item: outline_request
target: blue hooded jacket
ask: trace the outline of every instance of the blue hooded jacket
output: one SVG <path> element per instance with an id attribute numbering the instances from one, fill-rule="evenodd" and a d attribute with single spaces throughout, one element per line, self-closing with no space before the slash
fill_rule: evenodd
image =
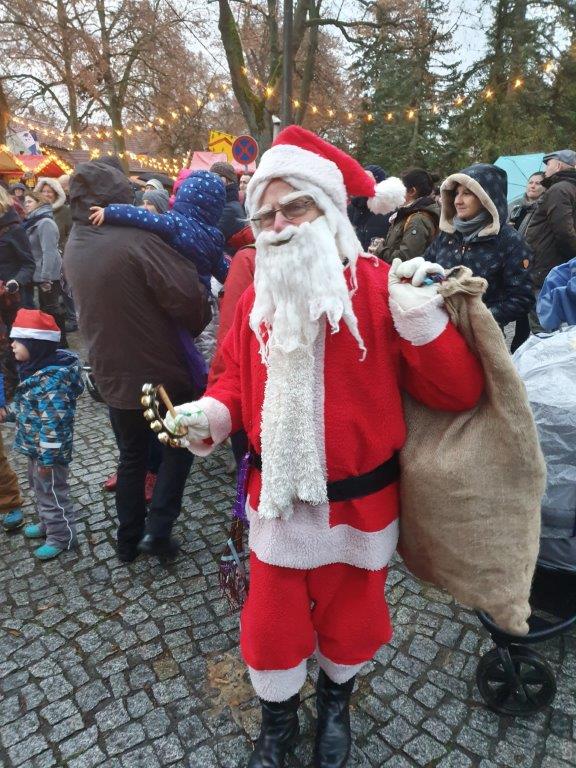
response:
<path id="1" fill-rule="evenodd" d="M 224 237 L 217 226 L 225 203 L 225 192 L 224 185 L 217 175 L 201 169 L 188 176 L 178 189 L 173 209 L 165 214 L 152 213 L 143 208 L 125 204 L 112 204 L 105 207 L 105 223 L 136 227 L 156 234 L 186 258 L 192 260 L 197 268 L 200 279 L 209 288 L 211 274 L 223 284 L 228 271 L 229 263 L 223 256 Z"/>
<path id="2" fill-rule="evenodd" d="M 537 313 L 542 327 L 548 331 L 556 330 L 564 323 L 571 325 L 576 325 L 576 258 L 571 260 L 552 269 L 546 278 L 539 295 L 537 305 Z"/>
<path id="3" fill-rule="evenodd" d="M 485 278 L 489 284 L 483 299 L 497 321 L 502 326 L 527 314 L 534 304 L 534 299 L 529 271 L 531 252 L 516 230 L 506 222 L 508 218 L 507 191 L 507 176 L 505 171 L 493 165 L 478 163 L 447 177 L 441 187 L 442 208 L 439 227 L 440 233 L 424 253 L 425 258 L 446 268 L 462 265 L 470 268 L 475 275 Z M 491 221 L 478 232 L 472 240 L 466 241 L 461 233 L 455 230 L 452 222 L 456 214 L 454 203 L 455 189 L 462 184 L 479 198 L 480 202 L 490 215 Z"/>
<path id="4" fill-rule="evenodd" d="M 81 372 L 81 365 L 77 356 L 66 350 L 57 350 L 47 367 L 42 367 L 24 378 L 16 389 L 12 406 L 16 417 L 17 428 L 14 449 L 36 460 L 42 465 L 51 466 L 58 464 L 68 465 L 72 458 L 73 432 L 76 401 L 84 388 Z"/>

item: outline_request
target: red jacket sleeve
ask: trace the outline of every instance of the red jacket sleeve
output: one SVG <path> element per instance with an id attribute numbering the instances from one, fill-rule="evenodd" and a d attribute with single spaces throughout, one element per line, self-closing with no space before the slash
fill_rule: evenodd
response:
<path id="1" fill-rule="evenodd" d="M 253 283 L 255 266 L 255 248 L 244 248 L 236 253 L 232 260 L 224 288 L 224 294 L 220 306 L 220 315 L 216 351 L 209 372 L 208 383 L 210 387 L 218 380 L 224 369 L 225 365 L 222 353 L 223 343 L 233 323 L 237 306 L 244 291 Z"/>
<path id="2" fill-rule="evenodd" d="M 471 409 L 477 404 L 484 390 L 484 376 L 481 364 L 468 347 L 464 339 L 451 321 L 436 339 L 422 346 L 416 346 L 400 337 L 401 361 L 401 386 L 413 397 L 430 408 L 447 411 L 462 411 Z"/>
<path id="3" fill-rule="evenodd" d="M 229 410 L 232 427 L 231 434 L 243 428 L 242 417 L 241 366 L 243 354 L 247 357 L 245 363 L 249 365 L 249 352 L 248 348 L 249 336 L 246 332 L 247 314 L 253 298 L 253 291 L 245 291 L 237 306 L 233 323 L 220 348 L 223 369 L 221 374 L 214 383 L 209 385 L 204 397 L 211 397 L 222 403 Z"/>

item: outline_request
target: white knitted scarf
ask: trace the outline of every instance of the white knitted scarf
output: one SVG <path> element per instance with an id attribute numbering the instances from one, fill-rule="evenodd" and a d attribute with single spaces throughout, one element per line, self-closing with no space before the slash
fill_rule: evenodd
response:
<path id="1" fill-rule="evenodd" d="M 327 321 L 333 333 L 337 333 L 343 320 L 363 351 L 363 345 L 334 237 L 325 218 L 321 217 L 312 222 L 286 229 L 279 233 L 264 231 L 256 240 L 255 300 L 249 323 L 259 339 L 262 357 L 268 369 L 262 413 L 262 488 L 259 507 L 259 517 L 289 519 L 295 500 L 317 505 L 327 502 L 326 479 L 326 462 L 323 429 L 324 414 L 318 404 L 323 402 L 323 393 L 317 389 L 324 384 L 316 366 L 323 366 L 324 335 Z"/>

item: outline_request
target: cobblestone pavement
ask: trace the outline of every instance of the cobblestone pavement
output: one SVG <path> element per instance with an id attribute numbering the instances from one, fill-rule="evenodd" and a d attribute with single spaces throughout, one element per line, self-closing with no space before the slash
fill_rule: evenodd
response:
<path id="1" fill-rule="evenodd" d="M 162 566 L 155 559 L 140 558 L 129 566 L 120 565 L 114 554 L 115 513 L 113 496 L 101 492 L 101 482 L 115 468 L 115 448 L 104 408 L 83 395 L 79 404 L 71 488 L 79 509 L 80 550 L 43 564 L 32 559 L 31 546 L 19 532 L 1 538 L 0 579 L 0 765 L 7 767 L 126 768 L 167 766 L 197 768 L 245 766 L 258 726 L 259 710 L 238 655 L 238 614 L 230 612 L 217 586 L 217 560 L 224 543 L 234 488 L 233 475 L 226 469 L 231 457 L 223 450 L 195 464 L 175 532 L 183 542 L 182 553 L 171 566 Z M 525 721 L 499 717 L 484 708 L 474 681 L 478 658 L 491 646 L 474 615 L 457 607 L 446 595 L 416 582 L 397 564 L 391 568 L 388 591 L 395 627 L 394 638 L 360 676 L 351 707 L 356 742 L 349 766 L 480 768 L 565 768 L 576 765 L 576 636 L 571 634 L 539 647 L 557 672 L 558 692 L 553 707 Z M 310 768 L 313 727 L 312 680 L 308 680 L 301 714 L 302 736 L 289 768 Z M 15 455 L 12 462 L 24 482 L 24 462 Z M 12 437 L 6 427 L 5 442 Z"/>

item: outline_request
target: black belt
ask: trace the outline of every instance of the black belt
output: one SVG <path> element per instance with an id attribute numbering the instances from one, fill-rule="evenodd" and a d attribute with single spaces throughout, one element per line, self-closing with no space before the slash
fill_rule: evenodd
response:
<path id="1" fill-rule="evenodd" d="M 370 495 L 397 481 L 400 475 L 399 454 L 396 452 L 386 461 L 374 469 L 366 473 L 327 483 L 327 492 L 328 500 L 332 502 L 346 501 Z M 262 460 L 260 455 L 251 450 L 249 464 L 262 472 Z"/>

